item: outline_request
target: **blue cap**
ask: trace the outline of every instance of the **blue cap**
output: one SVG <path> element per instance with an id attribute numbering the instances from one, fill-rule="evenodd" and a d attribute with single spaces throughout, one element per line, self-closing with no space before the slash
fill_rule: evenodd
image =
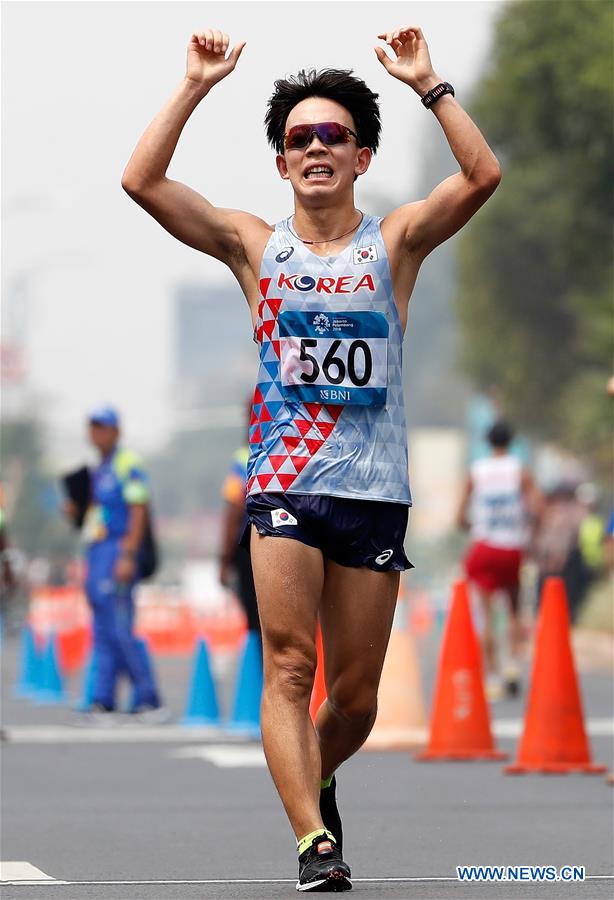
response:
<path id="1" fill-rule="evenodd" d="M 109 406 L 99 407 L 91 410 L 88 415 L 88 419 L 89 423 L 112 427 L 119 427 L 119 414 L 115 409 Z"/>

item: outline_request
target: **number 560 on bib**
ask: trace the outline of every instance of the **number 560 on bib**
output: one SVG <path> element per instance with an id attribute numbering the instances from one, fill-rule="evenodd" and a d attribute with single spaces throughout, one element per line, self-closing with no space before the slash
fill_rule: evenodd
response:
<path id="1" fill-rule="evenodd" d="M 295 310 L 279 313 L 279 324 L 281 363 L 281 379 L 285 396 L 303 401 L 335 404 L 380 406 L 385 404 L 387 387 L 387 367 L 388 323 L 384 314 L 369 310 L 338 313 L 323 309 L 309 312 Z"/>

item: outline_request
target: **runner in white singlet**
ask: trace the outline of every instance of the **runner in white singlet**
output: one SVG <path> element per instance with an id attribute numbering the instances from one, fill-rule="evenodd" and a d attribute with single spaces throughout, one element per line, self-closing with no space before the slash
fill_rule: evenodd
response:
<path id="1" fill-rule="evenodd" d="M 179 240 L 228 264 L 246 296 L 261 359 L 250 427 L 247 516 L 263 641 L 264 675 L 262 733 L 267 762 L 299 845 L 299 891 L 350 890 L 350 871 L 342 856 L 341 822 L 336 804 L 334 772 L 364 743 L 376 718 L 378 686 L 395 608 L 400 572 L 411 565 L 402 549 L 410 501 L 401 372 L 401 347 L 410 298 L 422 262 L 433 249 L 461 229 L 495 191 L 501 177 L 498 163 L 477 127 L 455 99 L 453 87 L 435 73 L 421 29 L 410 26 L 378 34 L 390 50 L 374 49 L 385 71 L 419 96 L 438 121 L 460 168 L 422 200 L 403 204 L 382 218 L 363 215 L 354 204 L 354 182 L 366 174 L 380 139 L 379 96 L 346 70 L 304 71 L 276 82 L 266 117 L 267 136 L 276 153 L 277 172 L 291 186 L 295 213 L 274 226 L 247 212 L 216 207 L 198 193 L 166 175 L 184 125 L 212 88 L 234 70 L 245 45 L 239 42 L 229 53 L 229 36 L 213 28 L 195 32 L 189 43 L 186 77 L 143 134 L 121 180 L 127 193 Z M 257 178 L 239 109 L 221 128 L 211 111 L 207 122 L 207 146 L 235 143 L 246 159 L 236 177 Z M 327 696 L 313 724 L 308 712 L 316 663 L 315 634 L 318 617 L 323 635 Z M 398 186 L 404 173 L 390 173 Z"/>
<path id="2" fill-rule="evenodd" d="M 508 449 L 514 434 L 508 424 L 500 420 L 494 424 L 486 436 L 492 450 L 492 455 L 472 462 L 458 513 L 458 524 L 464 528 L 470 528 L 471 542 L 464 562 L 467 576 L 479 594 L 483 610 L 482 638 L 485 666 L 487 694 L 491 700 L 501 699 L 505 690 L 512 697 L 519 692 L 520 656 L 523 636 L 520 612 L 520 569 L 530 530 L 541 508 L 541 496 L 529 471 Z M 498 592 L 505 594 L 508 605 L 507 659 L 501 680 L 493 622 L 493 597 Z"/>

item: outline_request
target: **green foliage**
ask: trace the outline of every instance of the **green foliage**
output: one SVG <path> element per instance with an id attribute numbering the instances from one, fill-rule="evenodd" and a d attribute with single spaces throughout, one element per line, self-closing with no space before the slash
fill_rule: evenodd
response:
<path id="1" fill-rule="evenodd" d="M 608 440 L 608 407 L 605 388 L 612 360 L 612 260 L 611 245 L 613 162 L 613 4 L 599 0 L 565 0 L 551 4 L 538 0 L 519 0 L 506 7 L 497 26 L 490 70 L 480 85 L 471 110 L 502 163 L 503 181 L 498 191 L 463 234 L 459 243 L 460 315 L 464 331 L 464 359 L 467 370 L 480 386 L 500 385 L 509 415 L 544 437 L 558 439 L 574 450 L 603 454 L 603 442 Z"/>

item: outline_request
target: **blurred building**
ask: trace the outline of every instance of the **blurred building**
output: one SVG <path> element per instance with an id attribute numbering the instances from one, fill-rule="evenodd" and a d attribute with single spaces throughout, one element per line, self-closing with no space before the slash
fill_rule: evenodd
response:
<path id="1" fill-rule="evenodd" d="M 239 404 L 253 383 L 257 369 L 257 351 L 252 339 L 252 327 L 247 304 L 238 286 L 236 290 L 199 283 L 187 283 L 177 286 L 175 293 L 173 364 L 175 408 L 182 411 L 200 407 L 215 408 Z"/>
<path id="2" fill-rule="evenodd" d="M 416 428 L 409 431 L 409 452 L 410 480 L 414 505 L 410 516 L 412 537 L 432 541 L 444 537 L 455 527 L 455 518 L 465 478 L 466 464 L 467 440 L 463 430 L 454 428 Z"/>

